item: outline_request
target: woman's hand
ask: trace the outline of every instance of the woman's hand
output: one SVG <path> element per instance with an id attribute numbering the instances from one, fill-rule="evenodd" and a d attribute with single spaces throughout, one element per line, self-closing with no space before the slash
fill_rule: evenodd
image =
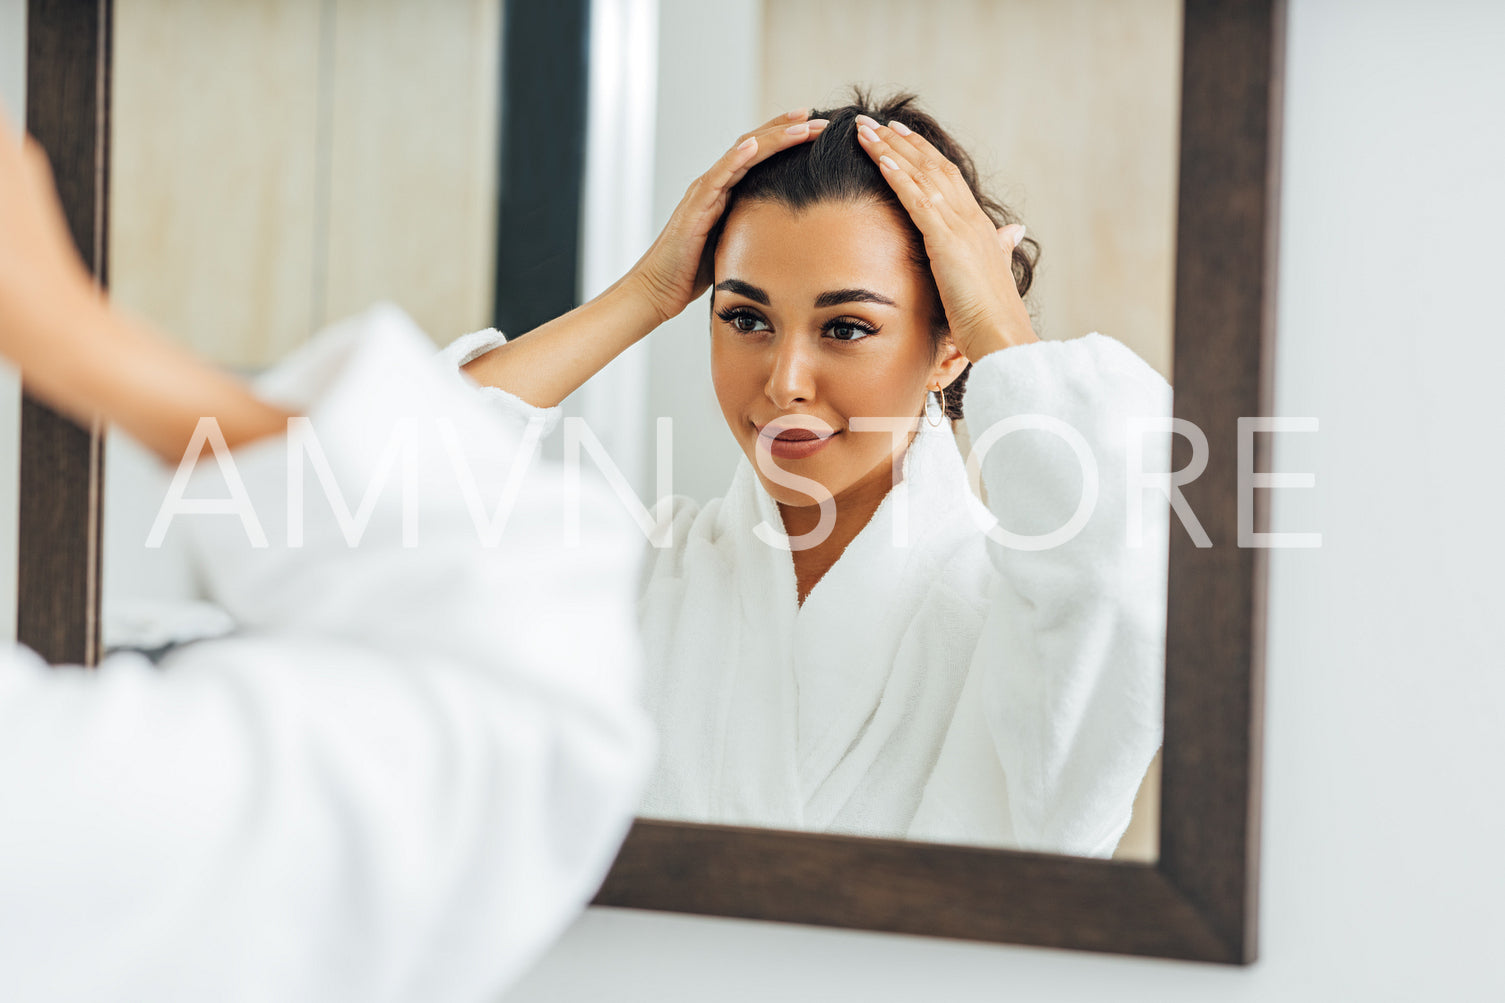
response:
<path id="1" fill-rule="evenodd" d="M 20 368 L 28 391 L 85 426 L 98 416 L 118 425 L 169 463 L 177 463 L 201 416 L 216 416 L 225 440 L 232 447 L 284 430 L 288 413 L 256 398 L 243 384 L 192 355 L 143 323 L 126 319 L 112 309 L 93 280 L 74 246 L 45 154 L 32 138 L 19 139 L 0 111 L 0 352 Z"/>
<path id="2" fill-rule="evenodd" d="M 40 340 L 97 310 L 100 297 L 76 249 L 63 214 L 45 154 L 32 137 L 18 137 L 6 115 L 0 109 L 0 353 L 20 364 L 40 346 Z"/>
<path id="3" fill-rule="evenodd" d="M 1012 251 L 1025 234 L 1022 224 L 995 229 L 955 166 L 924 139 L 896 121 L 884 127 L 867 116 L 857 116 L 859 142 L 880 169 L 922 235 L 955 346 L 973 363 L 993 351 L 1038 340 L 1016 287 L 1011 264 Z"/>
<path id="4" fill-rule="evenodd" d="M 750 168 L 771 156 L 818 136 L 828 123 L 824 119 L 808 120 L 809 109 L 801 109 L 775 118 L 741 137 L 706 173 L 695 180 L 671 216 L 665 228 L 627 277 L 648 299 L 660 323 L 674 317 L 706 290 L 710 283 L 710 262 L 704 254 L 706 239 L 725 209 L 730 189 L 740 182 Z"/>

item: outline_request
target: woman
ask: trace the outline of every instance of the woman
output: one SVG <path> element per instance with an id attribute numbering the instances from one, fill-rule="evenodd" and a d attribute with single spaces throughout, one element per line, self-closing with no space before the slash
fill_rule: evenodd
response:
<path id="1" fill-rule="evenodd" d="M 447 350 L 505 411 L 538 420 L 615 356 L 712 286 L 711 361 L 717 399 L 744 459 L 726 496 L 703 506 L 675 498 L 670 545 L 654 554 L 640 602 L 654 711 L 664 747 L 643 813 L 676 818 L 1109 855 L 1124 832 L 1138 785 L 1160 741 L 1166 520 L 1158 509 L 1141 548 L 1124 545 L 1129 419 L 1169 414 L 1169 387 L 1126 347 L 1095 334 L 1072 342 L 1039 342 L 1021 298 L 1032 277 L 1033 247 L 999 205 L 981 195 L 967 154 L 906 96 L 875 108 L 859 94 L 856 103 L 814 116 L 796 111 L 751 133 L 692 185 L 663 232 L 629 274 L 596 299 L 514 342 L 480 331 Z M 991 511 L 980 514 L 945 415 L 967 417 L 973 437 L 992 443 L 981 469 Z M 1146 470 L 1166 470 L 1166 443 L 1147 443 Z M 1084 472 L 1072 444 L 1092 452 L 1097 476 Z"/>
<path id="2" fill-rule="evenodd" d="M 493 1000 L 582 909 L 612 861 L 647 772 L 651 735 L 633 694 L 637 660 L 632 604 L 638 559 L 628 522 L 599 488 L 588 510 L 588 550 L 549 537 L 565 495 L 563 476 L 540 473 L 516 500 L 513 532 L 494 547 L 480 547 L 461 484 L 448 470 L 442 426 L 508 451 L 511 431 L 433 370 L 428 340 L 394 309 L 376 309 L 329 332 L 275 371 L 276 404 L 108 306 L 76 254 L 40 149 L 20 143 L 0 112 L 0 354 L 20 368 L 31 394 L 83 422 L 105 418 L 175 465 L 207 415 L 218 418 L 219 446 L 192 477 L 189 499 L 241 499 L 266 532 L 257 547 L 234 514 L 194 506 L 174 525 L 212 599 L 236 616 L 243 633 L 176 649 L 155 667 L 138 655 L 110 654 L 95 672 L 52 668 L 21 646 L 0 653 L 0 962 L 6 1000 Z M 287 539 L 288 479 L 298 460 L 283 433 L 292 414 L 305 415 L 323 450 L 322 485 L 355 499 L 383 477 L 382 447 L 406 426 L 421 478 L 414 491 L 375 494 L 358 547 L 315 487 L 308 492 L 301 546 Z M 492 488 L 491 464 L 474 464 L 472 486 Z M 593 633 L 558 635 L 578 617 L 592 618 Z M 421 548 L 408 546 L 409 515 Z"/>

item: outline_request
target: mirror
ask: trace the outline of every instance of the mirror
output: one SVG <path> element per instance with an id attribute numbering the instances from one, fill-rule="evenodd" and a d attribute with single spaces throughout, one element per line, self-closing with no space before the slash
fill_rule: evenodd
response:
<path id="1" fill-rule="evenodd" d="M 496 210 L 497 82 L 501 10 L 494 0 L 427 4 L 254 0 L 188 5 L 160 0 L 121 0 L 114 4 L 109 256 L 111 295 L 211 360 L 249 376 L 270 366 L 326 325 L 384 299 L 400 302 L 425 331 L 448 335 L 489 326 Z M 156 549 L 147 542 L 166 483 L 156 463 L 126 438 L 111 434 L 105 505 L 102 616 L 103 645 L 152 651 L 231 628 L 219 611 L 198 602 L 170 530 Z"/>
<path id="2" fill-rule="evenodd" d="M 597 901 L 603 904 L 1247 964 L 1256 954 L 1264 552 L 1238 545 L 1242 532 L 1268 524 L 1263 494 L 1255 491 L 1250 514 L 1239 482 L 1238 416 L 1268 413 L 1284 7 L 1278 0 L 1188 1 L 1181 10 L 1179 145 L 1175 179 L 1176 201 L 1172 231 L 1150 221 L 1133 235 L 1147 249 L 1174 232 L 1174 314 L 1175 413 L 1209 434 L 1206 472 L 1183 489 L 1213 545 L 1204 549 L 1183 532 L 1171 535 L 1165 683 L 1165 744 L 1158 858 L 1151 864 L 647 818 L 635 824 Z M 715 5 L 668 0 L 654 6 L 594 0 L 590 49 L 616 52 L 591 88 L 580 255 L 567 261 L 584 296 L 598 291 L 636 255 L 695 173 L 758 115 L 790 99 L 760 71 L 779 4 L 732 0 Z M 577 413 L 617 415 L 600 437 L 639 499 L 650 497 L 652 458 L 642 444 L 650 400 L 670 402 L 677 469 L 684 457 L 729 457 L 719 472 L 706 464 L 674 482 L 676 491 L 715 495 L 734 464 L 710 388 L 661 365 L 664 356 L 705 336 L 705 306 L 694 305 L 666 331 L 624 355 L 568 402 Z M 94 220 L 103 211 L 104 175 L 92 152 L 104 138 L 93 80 L 111 80 L 111 67 L 74 22 L 109 17 L 107 2 L 85 17 L 43 6 L 32 11 L 29 85 L 47 98 L 28 111 L 28 124 L 51 150 L 70 218 Z M 1154 329 L 1100 301 L 1072 320 L 1083 291 L 1052 304 L 1044 292 L 1055 262 L 1090 259 L 1095 242 L 1072 244 L 1080 229 L 1038 201 L 1056 171 L 1032 180 L 1012 145 L 989 149 L 987 126 L 963 137 L 992 177 L 1004 176 L 1003 198 L 1026 213 L 1047 254 L 1032 308 L 1045 337 L 1070 337 L 1072 323 L 1124 333 Z M 87 650 L 92 631 L 91 527 L 70 508 L 59 559 L 20 561 L 34 600 L 19 613 L 23 635 L 58 639 L 49 651 Z M 315 129 L 323 152 L 302 154 L 316 169 L 299 183 L 322 196 L 322 223 L 295 269 L 307 297 L 283 349 L 306 335 L 334 290 L 329 253 L 319 274 L 307 263 L 333 232 L 331 134 Z M 304 74 L 301 90 L 257 71 L 220 117 L 249 123 L 267 94 L 282 96 L 282 113 L 328 126 L 340 86 L 328 76 Z M 321 4 L 317 20 L 294 5 L 242 1 L 237 31 L 300 23 L 302 66 L 331 67 L 339 46 L 329 20 L 347 10 L 338 0 Z M 1009 36 L 995 46 L 968 93 L 988 93 L 1017 78 L 997 69 L 1000 52 L 1058 82 L 1060 99 L 1093 92 L 1083 80 L 1052 78 L 1050 56 Z M 146 580 L 120 562 L 162 559 L 121 543 L 131 522 L 108 515 L 107 592 L 140 599 Z M 1012 31 L 1046 8 L 1000 2 L 967 4 L 978 18 L 1007 7 Z M 1083 3 L 1068 7 L 1078 40 L 1112 16 Z M 112 242 L 117 296 L 130 300 L 129 252 Z M 89 470 L 89 437 L 74 434 L 61 446 L 76 469 Z M 55 461 L 22 442 L 22 478 Z M 683 59 L 658 60 L 654 54 L 678 23 Z M 136 273 L 171 289 L 173 278 L 143 254 Z M 46 514 L 22 495 L 22 541 Z M 205 330 L 161 310 L 152 316 L 175 333 Z M 1171 362 L 1146 342 L 1134 350 L 1166 373 Z M 211 243 L 236 254 L 247 249 L 211 227 Z M 613 182 L 599 183 L 603 149 L 615 156 Z M 580 108 L 555 120 L 579 140 Z M 1122 150 L 1078 137 L 1071 141 L 1122 159 Z M 569 7 L 508 1 L 505 12 Z M 1255 440 L 1253 469 L 1268 469 L 1266 446 Z M 1161 281 L 1148 254 L 1141 291 Z M 602 195 L 618 195 L 619 215 L 599 212 Z M 441 341 L 457 329 L 419 316 Z M 129 35 L 127 5 L 147 0 L 121 0 L 120 35 Z M 950 110 L 925 93 L 933 112 L 950 124 Z M 117 144 L 131 112 L 115 108 Z M 1187 465 L 1186 443 L 1178 440 L 1173 469 Z M 121 459 L 112 451 L 111 506 Z M 262 67 L 253 59 L 224 57 L 226 65 Z M 399 267 L 383 294 L 411 277 Z M 159 46 L 153 57 L 194 58 Z M 415 314 L 420 296 L 395 296 Z M 299 202 L 273 193 L 268 208 Z M 621 125 L 615 147 L 602 123 Z M 1015 104 L 1009 122 L 1031 121 Z M 483 27 L 492 4 L 475 5 Z M 718 418 L 698 423 L 680 420 L 697 413 Z M 902 21 L 902 4 L 881 8 Z M 498 146 L 508 151 L 506 117 Z M 129 199 L 117 176 L 114 197 Z"/>
<path id="3" fill-rule="evenodd" d="M 793 594 L 745 611 L 737 594 L 789 588 L 774 573 L 791 558 L 753 542 L 717 604 L 665 598 L 648 611 L 649 689 L 663 738 L 664 762 L 644 804 L 647 817 L 1154 860 L 1165 552 L 1142 556 L 1156 610 L 1119 595 L 1084 604 L 997 596 L 1073 570 L 1070 555 L 1030 572 L 1025 553 L 991 552 L 983 525 L 921 547 L 893 546 L 878 512 L 795 614 Z M 186 7 L 157 0 L 115 0 L 110 251 L 112 295 L 219 363 L 249 374 L 270 365 L 322 327 L 379 299 L 394 299 L 440 342 L 491 325 L 497 243 L 502 7 L 477 0 L 424 4 L 250 0 Z M 991 0 L 918 8 L 913 5 L 767 0 L 760 4 L 659 3 L 656 64 L 632 42 L 655 28 L 648 5 L 598 4 L 592 40 L 579 285 L 587 294 L 615 280 L 648 245 L 688 183 L 742 130 L 792 107 L 842 105 L 855 82 L 880 96 L 912 90 L 978 163 L 987 190 L 1025 221 L 1041 255 L 1028 301 L 1037 333 L 1054 341 L 1109 332 L 1163 376 L 1170 375 L 1180 8 L 1175 2 L 1040 4 Z M 633 488 L 625 504 L 648 506 L 672 460 L 672 493 L 731 511 L 742 454 L 713 393 L 703 301 L 614 362 L 565 406 L 601 445 L 597 456 Z M 171 549 L 145 547 L 162 496 L 162 474 L 127 441 L 112 437 L 107 481 L 103 609 L 106 646 L 153 650 L 233 628 L 226 618 L 198 601 Z M 1095 653 L 1040 626 L 1065 615 L 1084 637 L 1132 605 L 1157 636 L 1109 635 L 1123 650 Z M 932 478 L 959 477 L 973 431 L 963 420 L 935 452 Z M 1053 447 L 1028 431 L 994 448 L 1029 473 Z M 962 501 L 912 478 L 919 526 Z M 930 561 L 956 584 L 861 583 L 917 574 Z M 716 72 L 726 53 L 695 42 L 722 38 L 744 60 L 737 75 Z M 635 149 L 621 134 L 655 121 L 657 142 Z M 1066 706 L 1040 687 L 1084 688 L 1083 707 Z M 672 452 L 655 452 L 659 417 L 671 418 Z M 1080 490 L 1062 512 L 1046 513 L 1038 533 L 1067 521 Z M 1025 772 L 1063 773 L 1032 794 Z M 714 667 L 703 659 L 718 646 L 742 652 Z M 709 648 L 684 621 L 713 623 Z M 1122 520 L 1118 499 L 1093 518 Z"/>
<path id="4" fill-rule="evenodd" d="M 913 91 L 977 162 L 986 190 L 1017 212 L 1043 250 L 1028 302 L 1039 335 L 1064 340 L 1098 330 L 1115 336 L 1166 377 L 1170 377 L 1181 12 L 1176 2 L 1040 4 L 991 0 L 934 5 L 766 0 L 756 3 L 660 5 L 654 222 L 662 225 L 690 180 L 729 145 L 737 130 L 803 104 L 827 109 L 847 102 L 852 84 L 864 84 L 879 96 Z M 1003 823 L 915 828 L 912 820 L 876 822 L 882 810 L 864 800 L 852 768 L 879 741 L 879 726 L 904 684 L 889 677 L 875 696 L 874 682 L 829 653 L 823 665 L 797 663 L 799 771 L 806 791 L 833 783 L 795 808 L 748 804 L 729 775 L 691 810 L 674 810 L 672 794 L 646 810 L 650 818 L 758 824 L 761 817 L 794 818 L 820 831 L 1018 847 L 1021 834 Z M 683 350 L 703 343 L 711 309 L 705 301 L 693 305 L 644 344 L 648 414 L 673 416 L 675 489 L 704 500 L 725 495 L 743 454 L 732 445 L 712 384 L 707 352 Z M 1158 764 L 1152 765 L 1117 856 L 1152 861 L 1157 848 Z M 966 457 L 972 428 L 958 427 L 958 451 Z M 918 739 L 905 755 L 919 761 L 927 755 Z M 858 613 L 847 626 L 854 636 L 867 629 Z M 818 751 L 807 736 L 819 731 L 827 745 Z M 962 768 L 976 777 L 991 767 L 979 763 Z M 696 716 L 680 711 L 659 714 L 666 721 Z M 1048 840 L 1029 844 L 1036 849 L 1060 848 Z M 827 711 L 810 710 L 827 692 Z M 911 791 L 921 780 L 893 781 Z M 891 664 L 891 653 L 867 664 Z"/>

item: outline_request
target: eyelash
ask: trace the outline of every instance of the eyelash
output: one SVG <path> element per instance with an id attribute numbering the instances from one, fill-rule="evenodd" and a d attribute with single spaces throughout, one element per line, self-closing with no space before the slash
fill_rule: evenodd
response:
<path id="1" fill-rule="evenodd" d="M 849 329 L 863 332 L 862 337 L 852 338 L 832 338 L 832 340 L 848 344 L 863 340 L 867 337 L 878 334 L 881 329 L 866 322 L 852 317 L 838 317 L 826 322 L 822 327 L 823 334 L 839 329 Z M 768 323 L 758 312 L 745 307 L 730 307 L 716 312 L 719 318 L 740 333 L 747 334 L 760 333 L 755 331 L 745 330 L 737 325 L 737 321 L 744 318 L 757 322 Z"/>

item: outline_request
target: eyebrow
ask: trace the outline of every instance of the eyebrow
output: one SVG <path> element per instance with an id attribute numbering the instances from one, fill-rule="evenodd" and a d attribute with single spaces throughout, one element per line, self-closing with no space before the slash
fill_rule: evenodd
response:
<path id="1" fill-rule="evenodd" d="M 874 303 L 892 306 L 896 305 L 892 299 L 870 290 L 859 288 L 849 288 L 822 292 L 815 298 L 814 307 L 818 309 L 856 302 Z M 765 306 L 770 305 L 771 300 L 767 292 L 759 287 L 738 279 L 725 279 L 714 287 L 716 291 L 727 291 L 744 297 Z"/>
<path id="2" fill-rule="evenodd" d="M 896 305 L 893 300 L 870 290 L 859 288 L 852 288 L 823 292 L 817 296 L 814 303 L 815 308 L 822 308 L 857 302 L 876 303 L 892 306 Z"/>
<path id="3" fill-rule="evenodd" d="M 716 291 L 726 291 L 745 297 L 765 306 L 770 305 L 770 298 L 766 291 L 751 284 L 738 279 L 728 279 L 719 283 L 714 287 Z"/>

